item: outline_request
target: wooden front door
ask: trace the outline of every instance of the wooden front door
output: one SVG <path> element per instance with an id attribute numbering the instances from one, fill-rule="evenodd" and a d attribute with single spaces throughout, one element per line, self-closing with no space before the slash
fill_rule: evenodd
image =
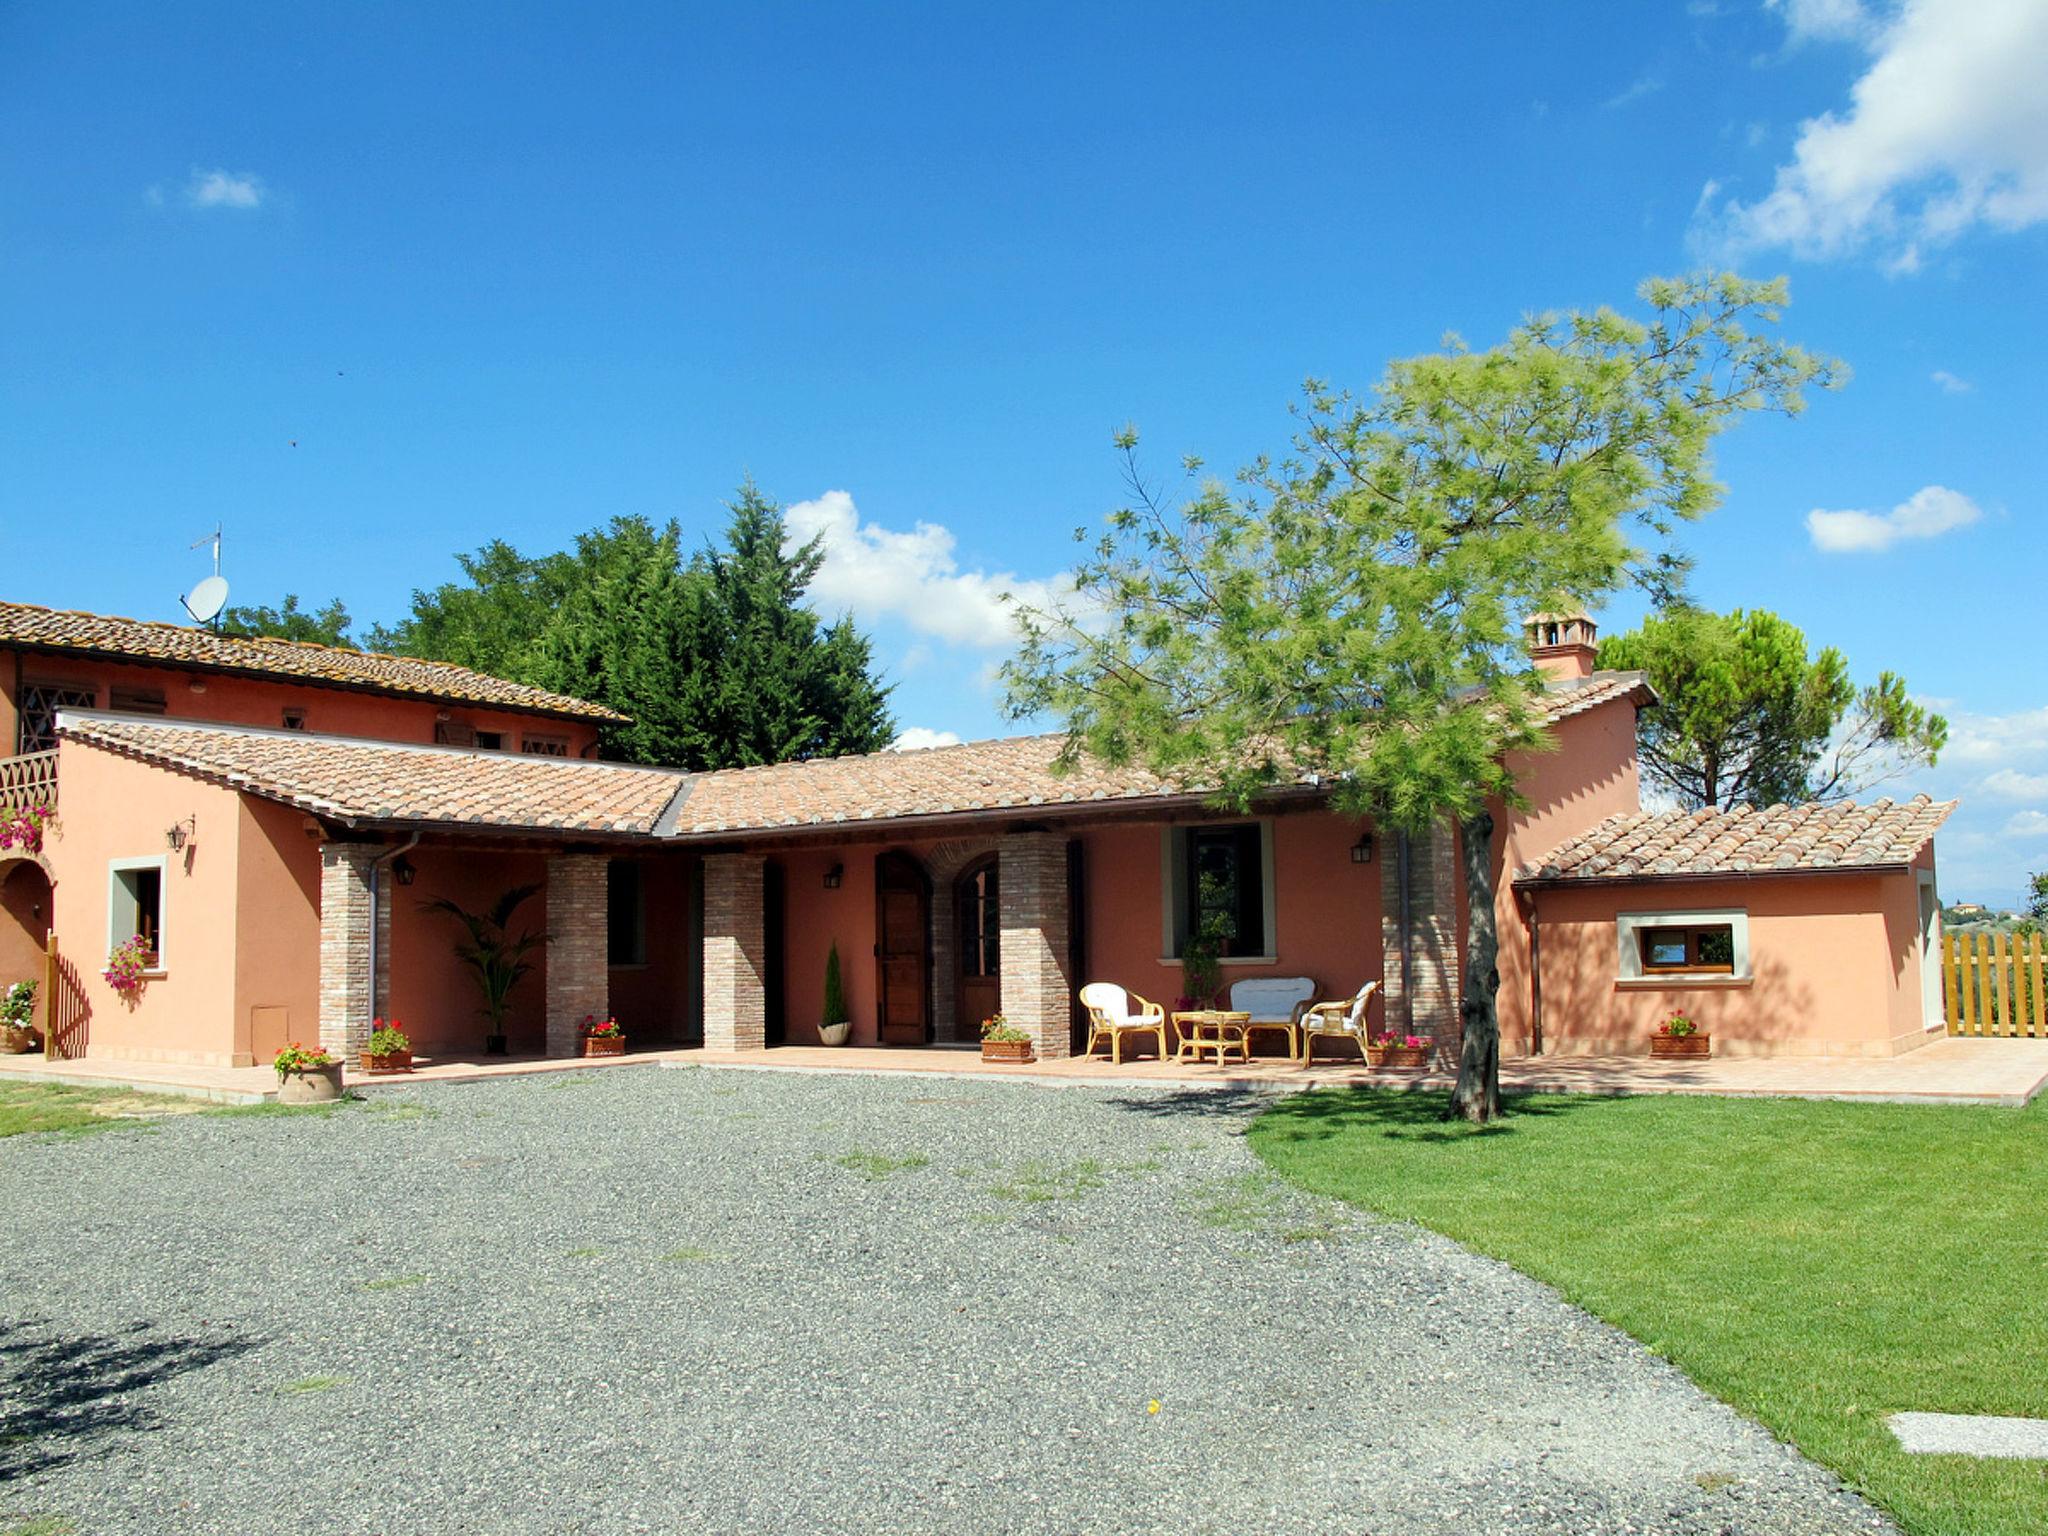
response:
<path id="1" fill-rule="evenodd" d="M 929 1040 L 929 887 L 921 867 L 907 855 L 889 852 L 877 860 L 877 936 L 878 1008 L 881 1044 L 923 1045 Z"/>
<path id="2" fill-rule="evenodd" d="M 998 860 L 992 855 L 970 866 L 958 879 L 954 895 L 959 931 L 958 941 L 957 1014 L 951 1038 L 965 1043 L 979 1040 L 981 1024 L 1001 1009 L 999 871 Z"/>

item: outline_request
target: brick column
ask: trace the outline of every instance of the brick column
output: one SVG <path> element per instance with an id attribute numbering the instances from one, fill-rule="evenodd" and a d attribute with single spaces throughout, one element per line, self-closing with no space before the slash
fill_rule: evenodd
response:
<path id="1" fill-rule="evenodd" d="M 564 1057 L 578 1055 L 580 1023 L 587 1015 L 602 1019 L 608 1014 L 608 856 L 596 854 L 559 854 L 547 858 L 545 895 L 548 931 L 545 964 L 546 1020 L 546 1055 Z"/>
<path id="2" fill-rule="evenodd" d="M 1440 1064 L 1455 1065 L 1461 1043 L 1459 1008 L 1461 989 L 1457 943 L 1455 840 L 1449 822 L 1438 822 L 1427 834 L 1411 834 L 1408 840 L 1409 930 L 1402 935 L 1398 833 L 1384 838 L 1376 855 L 1381 867 L 1382 903 L 1384 1028 L 1432 1037 Z"/>
<path id="3" fill-rule="evenodd" d="M 325 843 L 321 851 L 319 1039 L 322 1047 L 352 1063 L 366 1046 L 372 1014 L 382 1014 L 388 1004 L 390 940 L 390 880 L 388 870 L 379 870 L 377 991 L 374 1006 L 371 998 L 370 922 L 372 861 L 387 850 L 378 844 Z"/>
<path id="4" fill-rule="evenodd" d="M 765 1048 L 765 991 L 764 858 L 750 855 L 708 855 L 703 862 L 704 909 L 702 950 L 704 1043 L 708 1050 L 757 1050 Z"/>
<path id="5" fill-rule="evenodd" d="M 1070 1056 L 1073 983 L 1068 975 L 1069 933 L 1066 839 L 1051 832 L 1005 834 L 1000 843 L 998 900 L 1001 919 L 1001 1007 L 1007 1021 L 1030 1032 L 1039 1058 L 1056 1061 Z"/>

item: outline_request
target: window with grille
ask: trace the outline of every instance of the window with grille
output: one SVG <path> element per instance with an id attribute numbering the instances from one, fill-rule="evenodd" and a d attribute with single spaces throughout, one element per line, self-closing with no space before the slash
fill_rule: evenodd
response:
<path id="1" fill-rule="evenodd" d="M 64 709 L 90 709 L 96 706 L 97 694 L 94 688 L 65 685 L 28 683 L 22 687 L 19 705 L 17 751 L 23 753 L 46 751 L 56 747 L 55 725 L 57 713 Z"/>
<path id="2" fill-rule="evenodd" d="M 522 741 L 522 750 L 525 754 L 564 757 L 568 756 L 568 741 L 566 737 L 547 735 L 526 735 Z"/>

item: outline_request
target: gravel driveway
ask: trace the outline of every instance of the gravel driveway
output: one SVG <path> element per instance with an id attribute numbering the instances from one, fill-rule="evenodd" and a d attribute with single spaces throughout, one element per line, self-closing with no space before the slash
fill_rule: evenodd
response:
<path id="1" fill-rule="evenodd" d="M 1256 1103 L 1156 1090 L 652 1067 L 388 1090 L 329 1114 L 180 1118 L 138 1130 L 0 1142 L 5 1324 L 0 1357 L 0 1533 L 36 1516 L 82 1536 L 183 1533 L 1046 1532 L 1841 1532 L 1891 1529 L 1826 1476 L 1617 1335 L 1516 1274 L 1439 1239 L 1290 1194 L 1265 1176 L 1239 1135 Z"/>

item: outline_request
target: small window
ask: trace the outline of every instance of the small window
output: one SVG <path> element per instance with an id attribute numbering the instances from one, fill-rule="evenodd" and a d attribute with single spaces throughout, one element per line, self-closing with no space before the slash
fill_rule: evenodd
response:
<path id="1" fill-rule="evenodd" d="M 472 744 L 479 750 L 499 751 L 503 749 L 503 733 L 494 731 L 475 731 Z"/>
<path id="2" fill-rule="evenodd" d="M 162 690 L 116 687 L 110 691 L 110 709 L 116 712 L 162 716 L 166 713 L 166 697 Z"/>
<path id="3" fill-rule="evenodd" d="M 287 730 L 302 731 L 306 729 L 306 711 L 302 708 L 285 708 L 282 712 L 282 727 Z"/>
<path id="4" fill-rule="evenodd" d="M 109 917 L 109 951 L 135 937 L 142 937 L 147 951 L 147 966 L 152 969 L 162 968 L 164 950 L 164 864 L 160 858 L 117 863 L 111 871 Z"/>
<path id="5" fill-rule="evenodd" d="M 642 866 L 630 860 L 613 859 L 607 869 L 608 964 L 612 966 L 636 966 L 646 963 Z"/>
<path id="6" fill-rule="evenodd" d="M 525 735 L 522 740 L 522 750 L 525 754 L 564 757 L 568 757 L 568 741 L 566 737 L 547 735 Z"/>
<path id="7" fill-rule="evenodd" d="M 93 688 L 63 685 L 30 683 L 23 686 L 20 696 L 17 737 L 17 751 L 23 754 L 50 750 L 56 747 L 55 726 L 58 711 L 66 709 L 93 709 L 98 695 Z"/>
<path id="8" fill-rule="evenodd" d="M 1639 931 L 1643 970 L 1646 974 L 1675 972 L 1732 973 L 1734 949 L 1732 924 L 1715 924 L 1683 927 L 1645 927 Z"/>
<path id="9" fill-rule="evenodd" d="M 1222 957 L 1264 957 L 1275 953 L 1271 904 L 1271 840 L 1262 823 L 1248 824 L 1173 828 L 1168 832 L 1169 896 L 1167 915 L 1168 957 L 1180 958 L 1191 935 L 1206 931 L 1214 935 Z"/>

